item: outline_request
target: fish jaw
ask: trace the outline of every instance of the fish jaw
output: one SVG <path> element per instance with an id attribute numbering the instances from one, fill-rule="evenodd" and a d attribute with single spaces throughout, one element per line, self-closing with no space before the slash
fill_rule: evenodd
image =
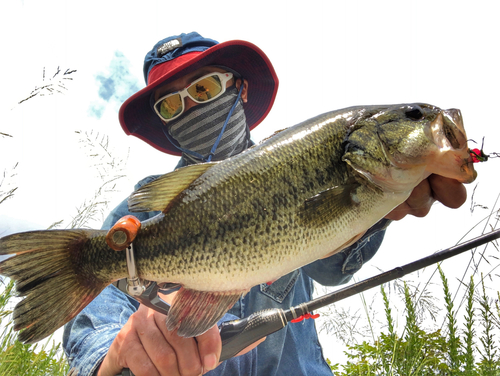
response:
<path id="1" fill-rule="evenodd" d="M 474 168 L 472 158 L 467 143 L 467 138 L 463 123 L 463 119 L 460 110 L 456 109 L 450 109 L 448 110 L 443 110 L 430 125 L 430 130 L 436 149 L 433 162 L 428 164 L 426 170 L 430 174 L 436 174 L 455 179 L 462 183 L 471 183 L 476 179 L 477 173 Z"/>
<path id="2" fill-rule="evenodd" d="M 376 185 L 385 192 L 403 193 L 412 189 L 431 174 L 436 174 L 465 183 L 473 182 L 476 176 L 467 144 L 467 139 L 460 111 L 456 109 L 444 110 L 427 104 L 411 104 L 395 106 L 383 109 L 378 113 L 359 122 L 356 127 L 345 139 L 345 152 L 342 159 L 361 176 Z"/>

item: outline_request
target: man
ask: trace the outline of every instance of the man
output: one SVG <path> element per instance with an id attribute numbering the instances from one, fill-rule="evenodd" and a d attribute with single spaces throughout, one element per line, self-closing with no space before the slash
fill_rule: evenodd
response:
<path id="1" fill-rule="evenodd" d="M 262 51 L 248 42 L 232 41 L 219 44 L 196 33 L 190 33 L 163 39 L 145 56 L 144 73 L 147 86 L 126 101 L 120 109 L 120 122 L 125 132 L 136 136 L 163 152 L 182 156 L 178 167 L 200 162 L 221 160 L 239 153 L 252 145 L 249 132 L 263 120 L 272 107 L 278 86 L 278 79 L 270 62 Z M 104 376 L 118 374 L 127 366 L 137 375 L 197 375 L 208 371 L 212 375 L 332 375 L 323 357 L 313 320 L 292 324 L 270 336 L 262 344 L 241 356 L 227 360 L 217 367 L 221 348 L 220 337 L 216 326 L 196 338 L 182 338 L 165 329 L 165 316 L 140 305 L 112 286 L 110 286 L 65 327 L 64 348 L 72 366 L 78 367 L 81 376 L 92 375 Z M 324 285 L 337 285 L 347 282 L 357 270 L 377 252 L 384 235 L 384 230 L 390 219 L 401 219 L 408 214 L 425 217 L 436 198 L 449 207 L 459 207 L 465 200 L 465 189 L 460 183 L 432 175 L 418 186 L 407 201 L 374 226 L 356 243 L 339 253 L 313 263 L 282 277 L 270 285 L 264 284 L 256 286 L 236 303 L 223 320 L 248 316 L 254 312 L 268 308 L 287 308 L 312 299 L 313 279 Z M 129 213 L 125 199 L 106 219 L 103 228 L 110 228 L 119 218 Z M 158 213 L 134 213 L 141 221 L 152 217 Z M 148 177 L 138 183 L 137 188 L 157 177 Z"/>

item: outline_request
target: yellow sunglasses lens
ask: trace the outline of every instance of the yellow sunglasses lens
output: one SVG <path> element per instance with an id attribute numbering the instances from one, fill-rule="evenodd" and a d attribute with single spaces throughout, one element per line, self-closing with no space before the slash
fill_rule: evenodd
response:
<path id="1" fill-rule="evenodd" d="M 159 103 L 159 112 L 162 117 L 166 119 L 170 119 L 175 117 L 181 112 L 183 104 L 182 98 L 181 98 L 180 94 L 174 94 L 169 96 Z"/>
<path id="2" fill-rule="evenodd" d="M 218 95 L 222 90 L 222 85 L 218 75 L 208 77 L 204 78 L 192 84 L 187 90 L 190 96 L 199 102 L 203 102 L 211 99 Z"/>

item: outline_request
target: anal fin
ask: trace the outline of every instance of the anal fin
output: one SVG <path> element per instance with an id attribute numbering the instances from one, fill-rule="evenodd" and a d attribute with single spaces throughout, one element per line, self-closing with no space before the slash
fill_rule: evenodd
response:
<path id="1" fill-rule="evenodd" d="M 212 327 L 232 307 L 242 294 L 244 292 L 208 292 L 198 291 L 184 288 L 180 288 L 173 302 L 167 317 L 166 325 L 169 331 L 177 329 L 177 334 L 182 337 L 194 337 L 202 334 Z"/>

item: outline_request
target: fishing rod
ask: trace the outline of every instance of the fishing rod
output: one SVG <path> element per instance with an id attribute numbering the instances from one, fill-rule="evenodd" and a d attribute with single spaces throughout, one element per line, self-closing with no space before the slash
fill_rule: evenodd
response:
<path id="1" fill-rule="evenodd" d="M 380 285 L 402 277 L 408 274 L 475 248 L 496 239 L 500 238 L 500 228 L 491 232 L 455 246 L 443 250 L 408 264 L 393 269 L 331 293 L 285 310 L 277 308 L 258 311 L 248 317 L 221 323 L 219 328 L 222 341 L 222 350 L 220 361 L 228 360 L 253 343 L 285 327 L 289 322 L 302 319 L 313 311 Z"/>

